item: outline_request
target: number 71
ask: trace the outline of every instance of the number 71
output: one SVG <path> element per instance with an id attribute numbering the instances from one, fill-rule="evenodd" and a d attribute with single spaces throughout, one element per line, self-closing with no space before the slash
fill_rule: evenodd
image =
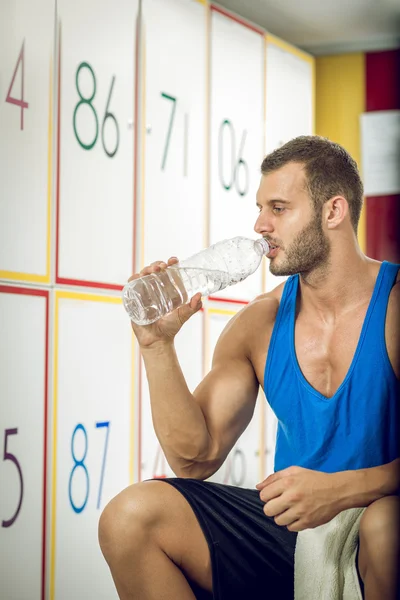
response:
<path id="1" fill-rule="evenodd" d="M 165 170 L 166 163 L 174 121 L 176 109 L 177 102 L 177 98 L 171 95 L 161 92 L 161 97 L 172 102 L 172 107 L 168 129 L 165 144 L 162 161 L 161 168 L 163 170 Z M 184 148 L 183 146 L 184 156 L 183 173 L 185 177 L 187 177 L 188 167 L 188 135 L 189 119 L 188 114 L 185 113 L 184 118 Z"/>

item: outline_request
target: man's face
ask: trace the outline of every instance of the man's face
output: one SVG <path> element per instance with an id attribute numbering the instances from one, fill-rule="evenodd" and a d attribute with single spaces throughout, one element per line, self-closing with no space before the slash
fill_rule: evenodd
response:
<path id="1" fill-rule="evenodd" d="M 289 163 L 278 170 L 262 176 L 260 186 L 257 195 L 257 206 L 260 212 L 254 228 L 256 232 L 263 236 L 271 245 L 276 246 L 269 254 L 270 262 L 270 270 L 272 274 L 286 276 L 298 273 L 306 273 L 327 263 L 330 252 L 330 245 L 322 226 L 321 215 L 316 213 L 306 189 L 306 182 L 303 165 L 296 163 Z"/>

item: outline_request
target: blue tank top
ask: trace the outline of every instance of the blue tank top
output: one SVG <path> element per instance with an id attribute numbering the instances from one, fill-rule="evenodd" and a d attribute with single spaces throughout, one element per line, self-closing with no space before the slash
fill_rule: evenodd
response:
<path id="1" fill-rule="evenodd" d="M 286 281 L 271 338 L 264 374 L 264 388 L 266 397 L 278 420 L 274 470 L 277 471 L 293 465 L 326 472 L 333 472 L 372 467 L 388 463 L 399 457 L 399 397 L 400 385 L 389 360 L 385 340 L 385 321 L 388 299 L 400 266 L 384 261 L 380 268 L 352 362 L 345 378 L 333 397 L 327 398 L 310 385 L 300 370 L 295 351 L 294 337 L 296 304 L 299 275 L 290 276 Z"/>

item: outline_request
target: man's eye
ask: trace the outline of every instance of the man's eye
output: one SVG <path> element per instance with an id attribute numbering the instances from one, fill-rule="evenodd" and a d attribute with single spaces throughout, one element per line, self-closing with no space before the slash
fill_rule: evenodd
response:
<path id="1" fill-rule="evenodd" d="M 278 214 L 281 214 L 285 209 L 284 207 L 280 207 L 274 206 L 273 209 L 274 212 Z"/>

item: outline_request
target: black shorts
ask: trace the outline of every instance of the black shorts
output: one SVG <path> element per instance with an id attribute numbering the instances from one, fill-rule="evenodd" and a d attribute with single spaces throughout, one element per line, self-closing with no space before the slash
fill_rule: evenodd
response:
<path id="1" fill-rule="evenodd" d="M 297 533 L 288 531 L 285 527 L 279 526 L 263 512 L 264 503 L 259 499 L 259 491 L 199 480 L 180 478 L 161 479 L 173 486 L 187 499 L 197 518 L 208 543 L 212 563 L 213 595 L 202 590 L 194 583 L 189 581 L 197 600 L 250 600 L 255 597 L 271 600 L 294 600 L 294 555 Z"/>

